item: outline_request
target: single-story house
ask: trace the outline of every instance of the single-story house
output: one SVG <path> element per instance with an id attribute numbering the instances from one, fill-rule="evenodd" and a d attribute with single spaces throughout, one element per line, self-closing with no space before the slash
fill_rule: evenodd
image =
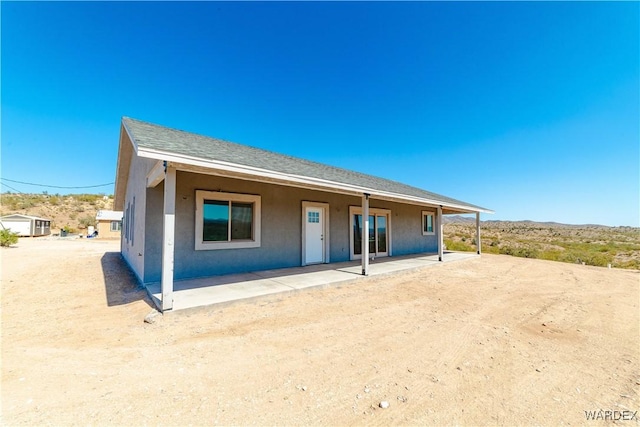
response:
<path id="1" fill-rule="evenodd" d="M 114 209 L 124 211 L 121 245 L 122 255 L 142 284 L 161 283 L 161 310 L 171 310 L 174 280 L 361 259 L 362 274 L 368 275 L 369 258 L 422 253 L 438 253 L 441 261 L 443 256 L 442 215 L 476 213 L 478 252 L 480 254 L 479 221 L 481 212 L 492 213 L 488 209 L 390 180 L 124 117 L 121 122 L 114 202 Z"/>
<path id="2" fill-rule="evenodd" d="M 99 238 L 120 238 L 122 225 L 123 211 L 99 210 L 96 216 L 97 228 Z"/>
<path id="3" fill-rule="evenodd" d="M 4 229 L 8 229 L 20 236 L 29 236 L 33 237 L 47 235 L 51 234 L 51 220 L 28 215 L 16 214 L 10 214 L 0 218 L 0 223 Z"/>

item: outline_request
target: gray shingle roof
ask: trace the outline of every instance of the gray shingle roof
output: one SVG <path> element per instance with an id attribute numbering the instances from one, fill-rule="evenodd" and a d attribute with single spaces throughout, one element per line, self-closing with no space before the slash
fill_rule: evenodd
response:
<path id="1" fill-rule="evenodd" d="M 481 207 L 394 181 L 332 166 L 235 143 L 157 125 L 126 117 L 121 119 L 136 147 L 174 154 L 184 155 L 204 160 L 219 161 L 281 173 L 330 181 L 335 183 L 353 185 L 379 191 L 421 198 L 465 207 L 471 210 L 490 211 Z"/>

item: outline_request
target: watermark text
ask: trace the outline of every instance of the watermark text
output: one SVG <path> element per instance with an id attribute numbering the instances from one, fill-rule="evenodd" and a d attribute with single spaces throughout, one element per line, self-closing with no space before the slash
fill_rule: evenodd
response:
<path id="1" fill-rule="evenodd" d="M 601 410 L 588 411 L 584 411 L 586 419 L 588 420 L 627 421 L 637 420 L 637 411 L 623 410 L 624 411 L 612 410 Z"/>

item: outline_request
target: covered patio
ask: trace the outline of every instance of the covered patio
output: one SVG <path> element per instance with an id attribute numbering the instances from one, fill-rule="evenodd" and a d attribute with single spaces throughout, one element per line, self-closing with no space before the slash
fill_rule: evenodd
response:
<path id="1" fill-rule="evenodd" d="M 364 280 L 368 277 L 362 275 L 362 266 L 360 261 L 312 265 L 301 267 L 279 269 L 175 281 L 173 291 L 173 311 L 198 307 L 230 303 L 241 300 L 249 300 L 277 294 L 296 292 L 303 289 L 328 286 Z M 425 254 L 380 258 L 370 262 L 368 276 L 377 276 L 441 265 L 445 262 L 452 262 L 475 258 L 480 255 L 468 252 L 446 252 L 444 257 L 438 254 Z M 147 284 L 147 289 L 158 309 L 162 309 L 161 283 Z"/>

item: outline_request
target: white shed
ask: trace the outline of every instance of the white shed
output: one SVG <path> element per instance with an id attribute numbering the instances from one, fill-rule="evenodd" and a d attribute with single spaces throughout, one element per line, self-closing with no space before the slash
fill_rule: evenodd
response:
<path id="1" fill-rule="evenodd" d="M 51 220 L 37 217 L 19 214 L 10 214 L 0 218 L 0 224 L 4 229 L 8 229 L 16 233 L 20 236 L 38 236 L 49 235 L 51 232 Z"/>

